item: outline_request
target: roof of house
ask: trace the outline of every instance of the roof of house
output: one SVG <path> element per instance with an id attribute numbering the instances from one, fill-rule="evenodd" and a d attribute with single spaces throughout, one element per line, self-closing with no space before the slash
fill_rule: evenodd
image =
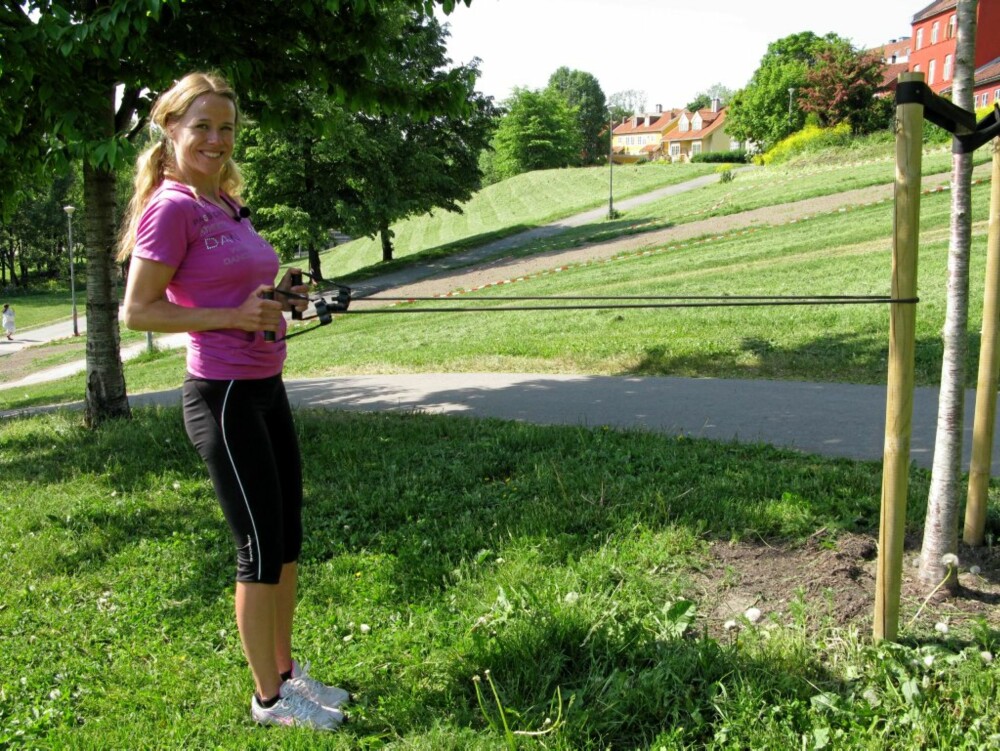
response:
<path id="1" fill-rule="evenodd" d="M 898 78 L 899 74 L 908 72 L 908 63 L 887 64 L 883 70 L 883 79 L 879 89 L 894 89 Z"/>
<path id="2" fill-rule="evenodd" d="M 990 84 L 1000 82 L 1000 56 L 976 69 L 974 73 L 973 89 Z M 950 94 L 952 90 L 951 85 L 941 91 L 941 94 Z"/>
<path id="3" fill-rule="evenodd" d="M 664 137 L 667 142 L 679 142 L 693 140 L 700 140 L 713 132 L 723 124 L 726 118 L 726 107 L 716 112 L 709 110 L 699 110 L 703 121 L 703 128 L 696 130 L 690 130 L 682 133 L 676 131 L 672 132 Z M 687 113 L 692 115 L 695 113 Z"/>
<path id="4" fill-rule="evenodd" d="M 944 12 L 957 6 L 957 0 L 936 0 L 915 14 L 912 20 L 912 25 Z"/>
<path id="5" fill-rule="evenodd" d="M 617 124 L 613 130 L 613 135 L 631 135 L 648 133 L 661 132 L 674 123 L 679 116 L 681 111 L 675 110 L 670 110 L 660 113 L 654 113 L 646 115 L 638 115 L 626 118 L 625 122 Z M 646 124 L 647 116 L 651 122 Z M 633 122 L 637 123 L 633 127 Z"/>

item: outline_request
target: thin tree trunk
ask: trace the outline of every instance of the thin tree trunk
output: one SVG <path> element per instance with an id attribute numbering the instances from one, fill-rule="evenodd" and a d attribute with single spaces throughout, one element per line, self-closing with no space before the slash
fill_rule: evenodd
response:
<path id="1" fill-rule="evenodd" d="M 94 428 L 109 419 L 131 417 L 120 353 L 120 337 L 118 319 L 119 304 L 115 278 L 115 173 L 106 167 L 96 168 L 87 162 L 83 171 L 87 246 L 86 297 L 87 343 L 86 353 L 87 371 L 85 402 L 85 423 Z M 110 139 L 114 134 L 114 88 L 108 90 L 106 132 L 102 134 Z"/>
<path id="2" fill-rule="evenodd" d="M 385 262 L 393 260 L 393 247 L 392 240 L 393 232 L 389 227 L 388 223 L 383 223 L 380 227 L 380 234 L 382 250 L 382 261 Z"/>
<path id="3" fill-rule="evenodd" d="M 935 449 L 918 578 L 929 590 L 943 582 L 946 589 L 955 592 L 958 588 L 957 567 L 945 565 L 944 555 L 957 553 L 960 490 L 963 486 L 960 475 L 968 335 L 968 308 L 969 262 L 971 242 L 971 192 L 972 154 L 955 153 L 953 157 L 952 202 L 948 266 L 946 317 L 943 332 L 944 346 Z M 973 110 L 972 102 L 977 0 L 959 0 L 957 8 L 958 31 L 953 96 L 953 101 L 963 109 Z"/>

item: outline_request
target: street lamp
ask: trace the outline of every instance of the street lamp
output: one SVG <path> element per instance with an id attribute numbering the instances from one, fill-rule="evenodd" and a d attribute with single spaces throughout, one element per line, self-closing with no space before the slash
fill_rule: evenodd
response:
<path id="1" fill-rule="evenodd" d="M 68 245 L 70 269 L 70 277 L 72 309 L 73 336 L 79 336 L 75 287 L 75 278 L 73 248 L 73 241 L 72 218 L 76 208 L 70 204 L 62 207 L 68 218 Z"/>
<path id="2" fill-rule="evenodd" d="M 613 142 L 614 114 L 612 110 L 609 110 L 609 153 L 608 157 L 609 161 L 609 202 L 608 219 L 611 220 L 615 218 L 615 214 L 613 206 Z"/>
<path id="3" fill-rule="evenodd" d="M 796 89 L 793 87 L 788 88 L 789 97 L 788 118 L 790 126 L 792 122 L 793 106 L 793 99 Z"/>

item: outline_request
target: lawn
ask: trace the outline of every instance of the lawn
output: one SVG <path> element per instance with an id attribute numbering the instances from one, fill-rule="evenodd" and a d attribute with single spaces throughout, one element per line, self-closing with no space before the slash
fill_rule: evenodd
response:
<path id="1" fill-rule="evenodd" d="M 1000 686 L 991 658 L 1000 644 L 996 621 L 960 617 L 953 607 L 933 608 L 911 623 L 920 603 L 904 601 L 902 644 L 870 644 L 870 610 L 843 626 L 835 590 L 806 595 L 804 572 L 786 585 L 787 600 L 757 600 L 761 614 L 740 610 L 724 625 L 719 609 L 739 588 L 741 571 L 720 564 L 716 550 L 762 541 L 793 550 L 816 538 L 834 550 L 841 535 L 872 533 L 878 521 L 880 470 L 878 464 L 823 460 L 773 449 L 616 431 L 412 415 L 365 415 L 308 411 L 297 414 L 305 465 L 307 540 L 303 554 L 296 650 L 321 675 L 358 692 L 350 723 L 335 735 L 254 729 L 247 716 L 251 685 L 233 623 L 231 546 L 203 467 L 185 436 L 178 409 L 138 410 L 132 420 L 88 431 L 73 411 L 0 423 L 0 660 L 0 748 L 163 749 L 187 748 L 510 749 L 949 748 L 989 748 L 998 739 Z M 922 519 L 927 474 L 914 470 L 910 528 Z M 933 629 L 942 619 L 952 624 L 946 636 Z"/>
<path id="2" fill-rule="evenodd" d="M 873 541 L 879 524 L 880 464 L 821 459 L 758 445 L 723 444 L 647 433 L 421 415 L 298 411 L 296 418 L 304 455 L 307 529 L 295 650 L 318 674 L 358 693 L 349 725 L 336 735 L 255 729 L 248 720 L 251 685 L 233 622 L 231 545 L 202 464 L 187 441 L 178 408 L 136 409 L 133 419 L 86 430 L 73 409 L 0 423 L 0 747 L 108 749 L 557 749 L 860 749 L 995 748 L 1000 742 L 997 612 L 989 607 L 999 568 L 993 546 L 981 552 L 983 572 L 962 564 L 963 583 L 983 601 L 902 602 L 900 644 L 871 644 L 871 556 L 847 553 L 848 540 Z M 885 306 L 569 311 L 530 313 L 340 316 L 329 329 L 289 342 L 288 376 L 365 372 L 508 370 L 883 382 L 888 317 Z M 887 294 L 892 211 L 877 204 L 780 226 L 677 244 L 538 276 L 476 296 L 583 294 Z M 939 367 L 950 197 L 933 193 L 923 198 L 916 380 L 935 384 Z M 130 393 L 176 387 L 184 372 L 181 352 L 154 352 L 124 364 Z M 26 389 L 0 390 L 0 408 L 9 410 L 81 398 L 83 375 Z M 975 187 L 971 322 L 980 317 L 988 187 Z M 929 474 L 912 469 L 907 524 L 911 535 L 922 525 Z M 866 169 L 856 165 L 793 182 L 802 194 Z M 759 175 L 784 180 L 782 171 L 761 171 L 739 200 L 782 192 Z M 710 188 L 684 211 L 709 211 L 721 194 Z M 988 539 L 1000 533 L 993 486 Z M 970 375 L 979 344 L 970 333 Z M 851 594 L 860 610 L 843 609 Z"/>

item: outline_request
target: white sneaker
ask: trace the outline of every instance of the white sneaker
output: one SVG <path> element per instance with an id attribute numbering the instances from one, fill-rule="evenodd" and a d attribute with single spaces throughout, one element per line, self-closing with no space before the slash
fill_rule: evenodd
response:
<path id="1" fill-rule="evenodd" d="M 351 696 L 348 691 L 340 688 L 326 685 L 308 675 L 309 663 L 303 667 L 293 660 L 292 671 L 292 678 L 283 684 L 289 691 L 299 695 L 325 708 L 335 710 L 351 700 Z"/>
<path id="2" fill-rule="evenodd" d="M 273 705 L 266 708 L 261 705 L 255 694 L 251 703 L 251 714 L 254 721 L 261 725 L 279 725 L 304 727 L 326 731 L 336 730 L 344 721 L 344 714 L 335 709 L 328 709 L 319 705 L 289 688 L 287 680 L 279 690 L 280 699 Z"/>

